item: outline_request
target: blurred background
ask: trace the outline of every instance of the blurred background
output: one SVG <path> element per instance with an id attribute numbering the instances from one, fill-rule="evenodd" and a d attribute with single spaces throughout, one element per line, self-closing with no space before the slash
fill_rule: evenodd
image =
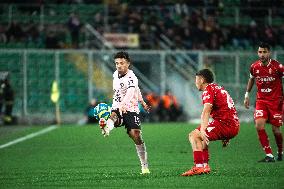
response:
<path id="1" fill-rule="evenodd" d="M 145 99 L 153 106 L 153 112 L 149 115 L 142 112 L 144 121 L 156 122 L 181 121 L 194 121 L 199 118 L 202 109 L 200 95 L 195 86 L 195 72 L 202 68 L 211 68 L 215 73 L 217 82 L 225 87 L 234 99 L 241 121 L 249 122 L 253 120 L 252 109 L 246 111 L 242 105 L 249 72 L 250 64 L 257 59 L 257 49 L 260 41 L 267 41 L 272 47 L 272 57 L 284 63 L 284 0 L 166 0 L 162 1 L 146 0 L 142 1 L 134 0 L 25 0 L 0 0 L 0 69 L 1 89 L 0 94 L 1 124 L 51 124 L 58 120 L 58 115 L 61 123 L 86 123 L 86 116 L 92 113 L 87 109 L 100 102 L 112 103 L 112 74 L 115 69 L 113 61 L 113 54 L 119 50 L 128 50 L 132 60 L 132 68 L 138 77 L 139 85 L 143 92 Z M 52 86 L 55 80 L 58 85 L 52 93 L 61 93 L 57 102 L 51 102 Z M 253 90 L 251 101 L 255 99 Z"/>

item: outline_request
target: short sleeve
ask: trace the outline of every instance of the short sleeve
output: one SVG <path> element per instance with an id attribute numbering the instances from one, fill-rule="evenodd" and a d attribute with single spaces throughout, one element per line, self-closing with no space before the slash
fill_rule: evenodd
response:
<path id="1" fill-rule="evenodd" d="M 204 104 L 208 103 L 212 105 L 213 105 L 214 97 L 214 93 L 212 88 L 205 90 L 202 95 L 202 103 Z"/>
<path id="2" fill-rule="evenodd" d="M 250 70 L 250 78 L 254 78 L 253 67 L 253 65 L 251 65 Z"/>

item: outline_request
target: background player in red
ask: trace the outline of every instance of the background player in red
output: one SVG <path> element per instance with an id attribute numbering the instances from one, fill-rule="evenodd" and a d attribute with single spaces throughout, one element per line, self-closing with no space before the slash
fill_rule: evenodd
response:
<path id="1" fill-rule="evenodd" d="M 244 103 L 245 107 L 249 109 L 249 93 L 256 81 L 257 92 L 256 105 L 254 114 L 255 124 L 259 140 L 266 154 L 265 158 L 258 162 L 276 162 L 272 152 L 267 134 L 265 130 L 265 123 L 267 122 L 271 124 L 273 133 L 275 137 L 276 142 L 278 149 L 278 155 L 277 160 L 282 161 L 283 151 L 283 137 L 280 128 L 282 124 L 283 88 L 282 84 L 282 80 L 284 69 L 283 65 L 277 61 L 270 58 L 270 46 L 264 42 L 259 45 L 258 52 L 259 60 L 255 61 L 250 68 L 250 77 L 247 86 Z"/>
<path id="2" fill-rule="evenodd" d="M 189 140 L 192 146 L 193 152 L 194 162 L 195 164 L 193 168 L 183 173 L 182 176 L 188 176 L 197 175 L 210 172 L 210 168 L 208 164 L 209 158 L 209 154 L 208 147 L 209 141 L 222 140 L 224 145 L 228 144 L 229 140 L 237 135 L 239 131 L 239 121 L 233 100 L 225 89 L 215 83 L 213 83 L 214 79 L 213 73 L 208 69 L 203 69 L 196 73 L 196 86 L 199 91 L 203 91 L 202 97 L 202 101 L 204 106 L 201 116 L 201 125 L 196 129 L 189 134 Z M 210 122 L 209 120 L 210 115 L 214 119 Z"/>

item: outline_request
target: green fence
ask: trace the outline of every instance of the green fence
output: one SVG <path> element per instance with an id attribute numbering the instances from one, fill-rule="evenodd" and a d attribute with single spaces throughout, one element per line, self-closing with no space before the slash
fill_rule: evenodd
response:
<path id="1" fill-rule="evenodd" d="M 111 103 L 112 89 L 112 74 L 115 67 L 112 58 L 113 51 L 70 50 L 0 50 L 0 71 L 9 71 L 11 83 L 15 91 L 15 99 L 14 114 L 21 116 L 25 116 L 37 114 L 44 115 L 52 114 L 54 111 L 54 104 L 50 101 L 51 85 L 54 80 L 58 80 L 60 91 L 60 101 L 59 103 L 62 114 L 75 114 L 82 113 L 90 100 L 95 97 L 100 101 Z M 133 51 L 129 51 L 133 64 L 137 69 L 136 73 L 139 79 L 139 84 L 143 91 L 148 91 L 156 87 L 158 93 L 162 95 L 165 89 L 171 89 L 192 119 L 200 115 L 200 92 L 196 90 L 194 83 L 194 73 L 201 68 L 208 67 L 214 70 L 216 77 L 216 82 L 224 86 L 230 93 L 238 107 L 242 107 L 243 99 L 249 75 L 249 68 L 251 63 L 257 59 L 256 52 L 246 53 L 241 52 L 197 51 L 146 51 L 137 50 Z M 272 57 L 284 63 L 284 51 L 277 51 L 272 54 Z M 251 95 L 251 101 L 255 100 L 254 95 Z M 239 112 L 244 111 L 244 108 L 239 108 Z"/>

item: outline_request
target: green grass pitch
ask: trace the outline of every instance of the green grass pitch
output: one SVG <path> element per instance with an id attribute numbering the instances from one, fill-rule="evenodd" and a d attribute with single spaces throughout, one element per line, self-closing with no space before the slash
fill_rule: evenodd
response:
<path id="1" fill-rule="evenodd" d="M 238 188 L 273 189 L 284 188 L 284 162 L 268 163 L 257 163 L 264 155 L 260 147 L 253 124 L 241 124 L 241 129 L 239 135 L 233 139 L 228 147 L 223 149 L 220 141 L 212 142 L 209 147 L 211 156 L 210 165 L 212 170 L 212 174 L 189 177 L 181 177 L 180 174 L 190 168 L 193 164 L 191 147 L 187 139 L 188 132 L 192 130 L 197 126 L 184 123 L 170 123 L 166 124 L 143 124 L 143 137 L 147 146 L 151 175 L 140 175 L 140 167 L 134 144 L 126 134 L 125 129 L 121 128 L 113 130 L 108 138 L 102 137 L 98 126 L 62 126 L 52 131 L 0 150 L 0 188 L 118 188 L 217 188 Z M 28 127 L 19 126 L 15 127 L 0 127 L 0 145 L 44 128 L 40 126 Z M 276 148 L 274 138 L 271 132 L 271 126 L 267 125 L 266 129 L 269 135 L 274 154 L 276 154 Z"/>

